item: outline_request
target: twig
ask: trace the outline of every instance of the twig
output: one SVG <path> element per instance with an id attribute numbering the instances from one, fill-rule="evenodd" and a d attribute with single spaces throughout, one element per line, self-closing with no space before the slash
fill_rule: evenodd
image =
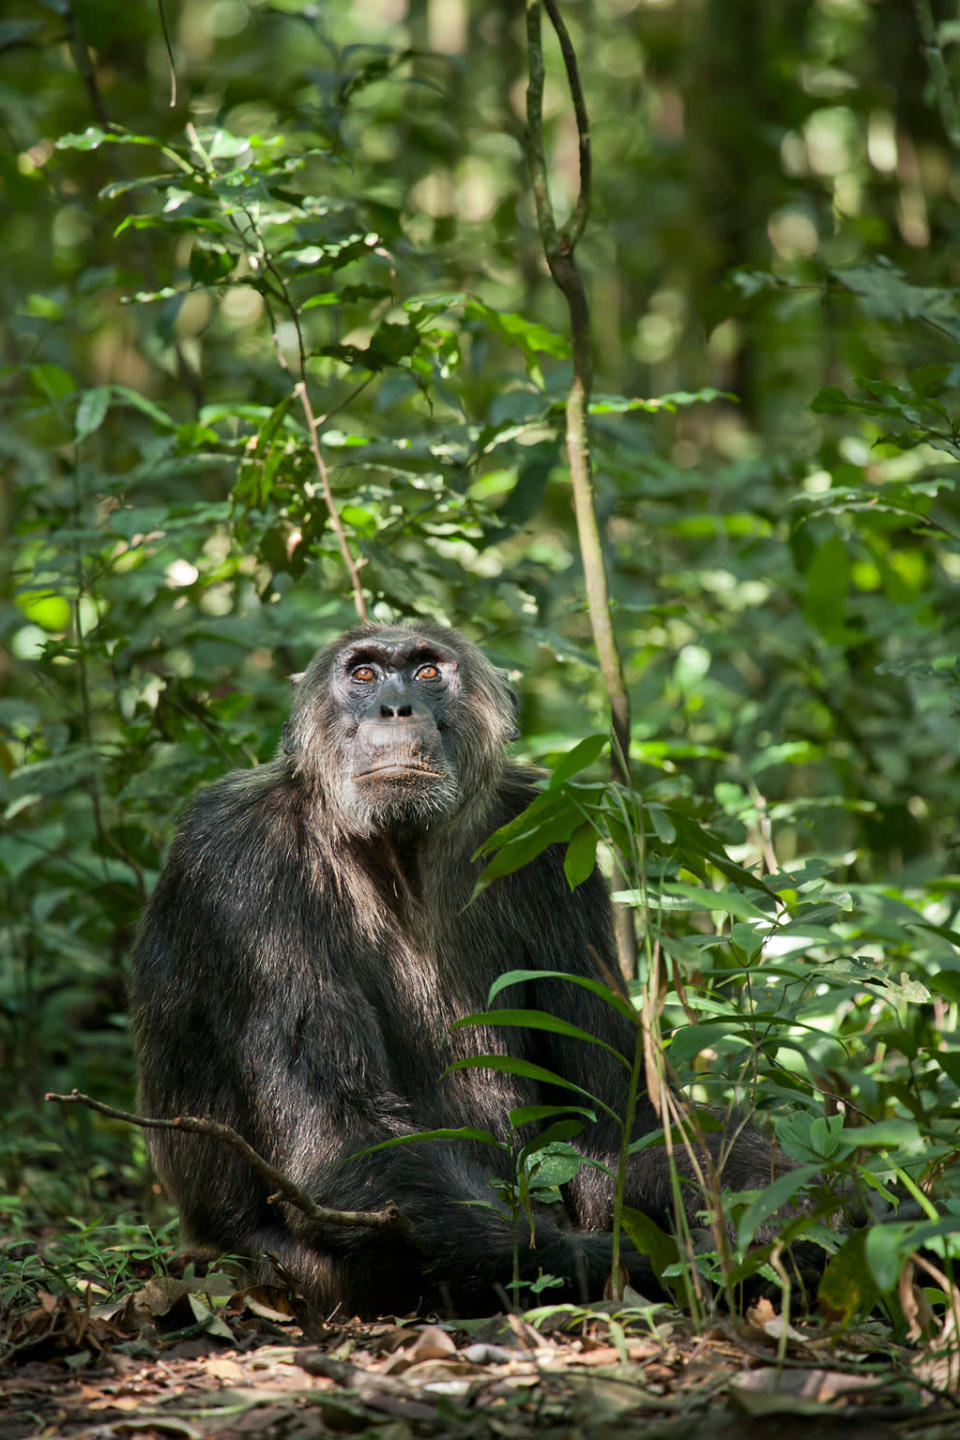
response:
<path id="1" fill-rule="evenodd" d="M 207 1136 L 223 1143 L 233 1150 L 274 1189 L 269 1200 L 283 1199 L 298 1209 L 313 1222 L 319 1225 L 373 1229 L 394 1229 L 405 1233 L 410 1224 L 392 1202 L 380 1211 L 340 1211 L 318 1205 L 305 1192 L 262 1156 L 233 1128 L 213 1119 L 188 1116 L 169 1118 L 144 1117 L 112 1107 L 74 1089 L 68 1094 L 49 1092 L 44 1097 L 46 1101 L 68 1104 L 81 1104 L 110 1118 L 146 1129 L 174 1130 Z"/>
<path id="2" fill-rule="evenodd" d="M 290 380 L 304 410 L 310 442 L 332 528 L 349 576 L 358 617 L 366 624 L 369 618 L 358 567 L 351 554 L 332 490 L 319 442 L 319 423 L 314 416 L 306 381 L 306 348 L 298 311 L 285 278 L 268 251 L 256 216 L 249 207 L 240 205 L 256 243 L 256 253 L 252 255 L 249 237 L 232 214 L 230 220 L 234 230 L 247 250 L 251 266 L 264 272 L 264 284 L 258 289 L 264 304 L 273 339 L 278 362 Z M 283 351 L 270 296 L 284 309 L 294 328 L 297 344 L 299 381 L 295 379 Z M 209 175 L 215 175 L 216 169 L 201 141 L 193 122 L 186 125 L 188 139 Z"/>
<path id="3" fill-rule="evenodd" d="M 176 108 L 178 97 L 178 80 L 175 59 L 165 13 L 164 0 L 157 0 L 157 4 L 163 39 L 168 61 L 170 76 L 170 98 L 169 105 L 171 109 Z"/>
<path id="4" fill-rule="evenodd" d="M 555 0 L 543 0 L 559 42 L 564 62 L 578 129 L 579 167 L 579 192 L 574 209 L 563 229 L 563 236 L 572 251 L 584 230 L 589 214 L 592 173 L 592 160 L 588 117 L 575 52 L 567 30 Z"/>
<path id="5" fill-rule="evenodd" d="M 267 272 L 273 276 L 279 288 L 281 300 L 292 320 L 297 338 L 300 380 L 295 380 L 283 352 L 270 302 L 265 292 L 261 292 L 273 336 L 278 362 L 293 383 L 293 389 L 300 401 L 305 415 L 311 448 L 323 491 L 326 507 L 351 584 L 355 606 L 360 621 L 368 622 L 369 615 L 357 565 L 352 556 L 333 493 L 319 441 L 319 424 L 314 415 L 306 381 L 306 350 L 298 313 L 283 276 L 267 252 L 262 236 L 252 216 L 247 213 L 260 246 L 260 259 Z M 363 389 L 361 384 L 353 394 Z"/>
<path id="6" fill-rule="evenodd" d="M 97 75 L 85 38 L 79 26 L 73 4 L 68 4 L 63 12 L 67 28 L 67 38 L 76 67 L 83 80 L 94 113 L 100 125 L 106 127 L 109 121 Z"/>
<path id="7" fill-rule="evenodd" d="M 354 602 L 359 618 L 365 623 L 369 618 L 366 602 L 357 567 L 351 554 L 337 507 L 333 495 L 328 473 L 319 444 L 318 430 L 305 380 L 295 382 L 294 391 L 300 400 L 306 417 L 313 455 L 321 481 L 332 528 L 336 535 L 343 560 L 349 575 L 354 596 Z"/>

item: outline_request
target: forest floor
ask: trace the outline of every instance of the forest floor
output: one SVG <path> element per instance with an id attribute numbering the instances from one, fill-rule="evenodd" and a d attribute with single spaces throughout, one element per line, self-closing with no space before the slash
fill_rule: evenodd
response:
<path id="1" fill-rule="evenodd" d="M 329 1322 L 303 1327 L 281 1290 L 235 1289 L 227 1276 L 155 1276 L 103 1301 L 89 1288 L 83 1300 L 37 1288 L 0 1316 L 0 1440 L 66 1436 L 74 1440 L 149 1440 L 162 1437 L 229 1440 L 250 1436 L 297 1440 L 343 1434 L 397 1440 L 446 1436 L 461 1440 L 567 1440 L 582 1436 L 594 1440 L 791 1440 L 814 1432 L 816 1439 L 960 1440 L 960 1392 L 957 1351 L 893 1344 L 887 1324 L 875 1319 L 839 1334 L 800 1320 L 783 1337 L 781 1320 L 764 1300 L 744 1318 L 716 1317 L 696 1330 L 687 1316 L 666 1307 L 557 1309 L 535 1329 L 525 1320 L 505 1315 L 465 1322 Z"/>

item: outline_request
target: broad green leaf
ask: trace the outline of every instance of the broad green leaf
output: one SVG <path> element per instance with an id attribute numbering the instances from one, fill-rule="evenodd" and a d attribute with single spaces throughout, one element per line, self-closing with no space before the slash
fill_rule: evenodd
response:
<path id="1" fill-rule="evenodd" d="M 489 1144 L 500 1147 L 502 1144 L 492 1132 L 474 1127 L 461 1127 L 459 1128 L 445 1128 L 396 1136 L 352 1154 L 334 1163 L 335 1169 L 373 1153 L 401 1145 L 438 1140 L 453 1140 L 462 1139 Z"/>
<path id="2" fill-rule="evenodd" d="M 711 387 L 706 387 L 696 392 L 678 391 L 646 399 L 607 395 L 594 395 L 589 406 L 589 414 L 615 414 L 638 410 L 650 413 L 661 411 L 675 412 L 678 407 L 723 400 L 736 403 L 738 397 L 728 392 L 722 392 Z"/>
<path id="3" fill-rule="evenodd" d="M 819 1172 L 818 1165 L 806 1164 L 781 1174 L 749 1203 L 740 1219 L 737 1230 L 737 1243 L 743 1247 L 750 1243 L 757 1229 L 765 1220 L 798 1195 L 804 1184 L 816 1178 Z"/>
<path id="4" fill-rule="evenodd" d="M 803 608 L 806 619 L 828 639 L 836 635 L 842 623 L 849 584 L 850 565 L 847 547 L 842 539 L 835 535 L 818 547 L 806 572 L 806 591 Z"/>
<path id="5" fill-rule="evenodd" d="M 596 863 L 596 856 L 599 834 L 592 824 L 586 823 L 576 830 L 568 843 L 564 861 L 564 874 L 572 891 L 592 876 Z"/>
<path id="6" fill-rule="evenodd" d="M 927 1049 L 923 1052 L 944 1072 L 955 1085 L 960 1086 L 960 1052 L 954 1051 L 943 1051 L 931 1049 Z"/>
<path id="7" fill-rule="evenodd" d="M 689 902 L 678 908 L 695 909 L 732 915 L 742 920 L 759 920 L 770 926 L 774 917 L 759 908 L 738 891 L 728 888 L 718 891 L 678 882 L 663 885 L 663 896 Z"/>
<path id="8" fill-rule="evenodd" d="M 543 1132 L 524 1145 L 518 1154 L 518 1162 L 522 1164 L 535 1154 L 552 1144 L 563 1141 L 569 1141 L 582 1131 L 582 1123 L 579 1119 L 572 1117 L 558 1119 L 545 1128 Z"/>
<path id="9" fill-rule="evenodd" d="M 900 1222 L 889 1222 L 868 1227 L 866 1234 L 864 1252 L 869 1275 L 880 1292 L 889 1292 L 896 1287 L 903 1266 L 910 1253 L 918 1246 L 915 1237 L 918 1228 L 915 1224 Z"/>
<path id="10" fill-rule="evenodd" d="M 854 1232 L 837 1252 L 828 1261 L 818 1287 L 818 1302 L 825 1319 L 832 1324 L 847 1325 L 855 1315 L 870 1312 L 879 1297 L 879 1291 L 868 1264 L 866 1253 L 867 1231 L 863 1229 Z"/>
<path id="11" fill-rule="evenodd" d="M 60 366 L 52 363 L 30 365 L 29 370 L 30 378 L 35 387 L 49 399 L 55 402 L 73 393 L 76 388 L 76 383 L 72 376 Z"/>
<path id="12" fill-rule="evenodd" d="M 554 790 L 580 772 L 592 765 L 607 748 L 609 744 L 609 733 L 603 732 L 588 736 L 579 742 L 558 762 L 551 775 L 549 783 L 549 790 Z"/>
<path id="13" fill-rule="evenodd" d="M 453 1062 L 447 1071 L 472 1068 L 487 1069 L 512 1074 L 554 1087 L 564 1089 L 582 1095 L 621 1124 L 621 1118 L 616 1112 L 589 1091 L 548 1069 L 514 1057 L 494 1054 L 482 1056 L 466 1057 Z"/>
<path id="14" fill-rule="evenodd" d="M 550 1119 L 566 1115 L 577 1115 L 585 1118 L 592 1122 L 596 1121 L 596 1111 L 573 1105 L 530 1105 L 516 1107 L 508 1113 L 511 1126 L 516 1129 L 543 1119 Z"/>
<path id="15" fill-rule="evenodd" d="M 559 1188 L 574 1179 L 585 1165 L 595 1168 L 603 1168 L 591 1163 L 590 1159 L 567 1147 L 562 1148 L 564 1143 L 555 1136 L 550 1144 L 558 1147 L 555 1151 L 538 1152 L 536 1164 L 531 1167 L 531 1185 L 539 1199 L 546 1188 Z"/>
<path id="16" fill-rule="evenodd" d="M 109 131 L 97 126 L 90 126 L 82 133 L 68 133 L 58 138 L 55 144 L 57 149 L 94 150 L 104 143 L 125 143 L 142 145 L 157 148 L 165 148 L 159 140 L 153 137 L 139 135 L 125 130 L 119 127 L 115 127 Z"/>
<path id="17" fill-rule="evenodd" d="M 566 358 L 571 352 L 570 342 L 564 337 L 550 330 L 545 326 L 516 313 L 499 311 L 472 297 L 466 304 L 465 313 L 468 318 L 479 319 L 492 331 L 509 343 L 518 345 L 529 355 L 544 353 L 556 358 Z"/>
<path id="18" fill-rule="evenodd" d="M 505 973 L 492 983 L 488 995 L 488 1006 L 501 991 L 513 985 L 555 979 L 572 983 L 589 990 L 619 1012 L 635 1026 L 639 1025 L 640 1017 L 627 998 L 617 990 L 593 978 L 561 971 L 541 970 L 516 970 Z"/>
<path id="19" fill-rule="evenodd" d="M 941 970 L 929 979 L 929 986 L 931 991 L 955 1003 L 960 1003 L 960 971 L 948 970 Z M 950 942 L 960 945 L 960 936 L 953 937 L 955 932 L 949 932 Z"/>
<path id="20" fill-rule="evenodd" d="M 622 1063 L 629 1071 L 631 1063 L 615 1049 L 601 1039 L 573 1024 L 543 1011 L 522 1009 L 518 1010 L 503 1009 L 471 1014 L 454 1022 L 453 1028 L 468 1026 L 504 1025 L 509 1027 L 547 1031 L 601 1046 Z"/>
<path id="21" fill-rule="evenodd" d="M 155 403 L 129 387 L 115 384 L 111 387 L 113 395 L 115 401 L 128 404 L 139 410 L 163 428 L 171 430 L 177 428 L 177 422 L 165 411 Z"/>
<path id="22" fill-rule="evenodd" d="M 98 430 L 107 415 L 110 403 L 111 391 L 109 387 L 96 387 L 83 393 L 77 407 L 75 422 L 75 439 L 79 443 Z"/>
<path id="23" fill-rule="evenodd" d="M 622 1212 L 623 1229 L 637 1251 L 649 1258 L 655 1273 L 660 1277 L 666 1268 L 679 1260 L 679 1252 L 675 1239 L 644 1213 L 626 1205 Z"/>

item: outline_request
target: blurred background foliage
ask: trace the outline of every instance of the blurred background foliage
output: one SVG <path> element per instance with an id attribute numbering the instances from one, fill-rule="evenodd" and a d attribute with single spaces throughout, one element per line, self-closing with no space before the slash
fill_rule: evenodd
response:
<path id="1" fill-rule="evenodd" d="M 268 759 L 279 741 L 286 675 L 356 616 L 293 384 L 304 370 L 338 504 L 375 618 L 427 614 L 460 626 L 520 678 L 524 754 L 550 759 L 607 722 L 584 604 L 563 447 L 562 402 L 569 376 L 563 303 L 543 265 L 521 148 L 526 65 L 522 8 L 505 0 L 165 0 L 175 85 L 157 7 L 109 0 L 10 0 L 0 27 L 4 583 L 0 594 L 3 954 L 0 972 L 0 1211 L 62 1214 L 142 1183 L 139 1139 L 91 1115 L 43 1108 L 42 1092 L 78 1087 L 121 1105 L 134 1097 L 123 978 L 136 921 L 184 798 L 227 768 Z M 956 650 L 960 565 L 960 262 L 955 244 L 960 199 L 948 88 L 933 85 L 919 37 L 928 6 L 841 0 L 572 0 L 562 6 L 578 49 L 592 124 L 595 181 L 591 224 L 577 252 L 592 301 L 596 362 L 594 462 L 617 624 L 633 699 L 636 782 L 646 801 L 671 806 L 757 875 L 775 873 L 781 908 L 756 914 L 703 892 L 728 882 L 671 821 L 647 837 L 650 929 L 704 1028 L 688 1027 L 675 984 L 662 997 L 677 1073 L 763 1077 L 755 1099 L 906 1122 L 907 1152 L 926 1165 L 951 1157 L 959 1082 L 956 833 L 960 793 Z M 555 200 L 562 211 L 576 193 L 576 131 L 553 44 L 546 101 Z M 960 25 L 943 4 L 931 15 L 950 70 Z"/>

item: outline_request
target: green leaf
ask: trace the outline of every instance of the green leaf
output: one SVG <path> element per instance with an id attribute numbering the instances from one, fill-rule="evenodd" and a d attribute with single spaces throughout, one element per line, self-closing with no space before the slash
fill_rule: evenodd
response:
<path id="1" fill-rule="evenodd" d="M 502 1144 L 495 1135 L 486 1130 L 473 1127 L 461 1127 L 457 1128 L 445 1128 L 396 1136 L 352 1154 L 334 1163 L 334 1167 L 338 1168 L 362 1157 L 400 1145 L 438 1140 L 454 1140 L 461 1139 L 490 1144 L 502 1148 Z"/>
<path id="2" fill-rule="evenodd" d="M 932 993 L 939 995 L 955 1003 L 960 1003 L 960 972 L 952 970 L 941 970 L 929 979 L 929 986 Z M 951 943 L 960 944 L 960 936 L 956 936 L 954 932 L 950 932 Z"/>
<path id="3" fill-rule="evenodd" d="M 485 867 L 478 882 L 478 889 L 484 888 L 497 879 L 514 872 L 531 862 L 553 843 L 560 839 L 566 839 L 566 832 L 558 836 L 554 831 L 554 827 L 543 826 L 504 845 Z"/>
<path id="4" fill-rule="evenodd" d="M 471 1014 L 455 1021 L 451 1028 L 466 1026 L 494 1026 L 503 1025 L 509 1027 L 547 1031 L 601 1046 L 617 1059 L 629 1070 L 630 1062 L 614 1048 L 602 1040 L 581 1028 L 544 1011 L 521 1009 L 513 1010 L 503 1009 Z"/>
<path id="5" fill-rule="evenodd" d="M 676 1242 L 673 1237 L 659 1227 L 654 1220 L 639 1210 L 625 1206 L 622 1212 L 622 1226 L 637 1252 L 648 1257 L 656 1275 L 661 1276 L 668 1266 L 676 1264 L 680 1257 Z"/>
<path id="6" fill-rule="evenodd" d="M 538 1199 L 542 1197 L 542 1192 L 548 1188 L 558 1188 L 568 1183 L 576 1177 L 584 1166 L 591 1164 L 590 1160 L 566 1144 L 555 1135 L 550 1142 L 551 1149 L 539 1151 L 536 1164 L 530 1167 L 530 1177 L 531 1189 L 535 1191 Z"/>
<path id="7" fill-rule="evenodd" d="M 916 1247 L 915 1237 L 917 1226 L 911 1223 L 888 1222 L 869 1227 L 865 1236 L 864 1252 L 869 1274 L 880 1292 L 891 1292 L 897 1285 L 902 1268 L 909 1255 Z"/>
<path id="8" fill-rule="evenodd" d="M 819 1173 L 819 1165 L 807 1164 L 781 1174 L 750 1202 L 740 1218 L 737 1230 L 737 1243 L 744 1247 L 749 1244 L 760 1224 L 798 1194 L 804 1184 L 816 1178 Z"/>
<path id="9" fill-rule="evenodd" d="M 841 629 L 849 583 L 850 566 L 847 546 L 839 536 L 834 535 L 818 547 L 806 572 L 806 594 L 804 600 L 804 614 L 809 623 L 828 639 L 833 639 Z"/>
<path id="10" fill-rule="evenodd" d="M 177 428 L 178 422 L 159 406 L 136 391 L 126 386 L 114 384 L 111 388 L 115 402 L 123 402 L 139 410 L 164 429 L 173 430 Z"/>
<path id="11" fill-rule="evenodd" d="M 226 282 L 234 269 L 238 258 L 224 249 L 202 247 L 195 244 L 190 253 L 188 269 L 191 279 L 195 285 L 215 287 Z"/>
<path id="12" fill-rule="evenodd" d="M 554 790 L 580 772 L 593 764 L 608 747 L 610 738 L 608 731 L 589 735 L 575 745 L 554 768 L 549 781 L 549 790 Z"/>
<path id="13" fill-rule="evenodd" d="M 505 989 L 513 985 L 544 980 L 557 979 L 575 984 L 594 993 L 636 1026 L 640 1023 L 639 1014 L 622 993 L 593 978 L 561 971 L 543 970 L 516 970 L 506 972 L 491 984 L 488 996 L 488 1006 Z"/>
<path id="14" fill-rule="evenodd" d="M 444 1073 L 454 1070 L 474 1068 L 491 1070 L 512 1074 L 554 1087 L 564 1089 L 582 1095 L 621 1124 L 621 1117 L 591 1092 L 548 1069 L 515 1057 L 492 1054 L 462 1058 L 453 1062 Z"/>
<path id="15" fill-rule="evenodd" d="M 589 406 L 589 414 L 618 414 L 638 410 L 650 413 L 661 411 L 675 412 L 678 407 L 721 400 L 737 403 L 738 397 L 728 392 L 722 392 L 712 387 L 705 387 L 695 392 L 681 391 L 668 393 L 661 396 L 643 399 L 612 395 L 595 395 Z"/>
<path id="16" fill-rule="evenodd" d="M 571 1105 L 530 1105 L 516 1107 L 508 1113 L 511 1126 L 516 1129 L 543 1119 L 550 1119 L 564 1115 L 576 1115 L 584 1117 L 592 1122 L 596 1121 L 595 1111 L 582 1107 Z"/>
<path id="17" fill-rule="evenodd" d="M 596 828 L 587 822 L 576 830 L 568 843 L 564 861 L 564 873 L 571 890 L 575 889 L 592 876 L 596 863 L 596 854 L 599 837 Z"/>
<path id="18" fill-rule="evenodd" d="M 544 353 L 556 358 L 566 358 L 571 352 L 570 342 L 564 337 L 550 330 L 545 326 L 516 313 L 499 311 L 472 297 L 465 306 L 465 313 L 468 318 L 480 320 L 490 330 L 508 343 L 519 345 L 527 356 Z"/>
<path id="19" fill-rule="evenodd" d="M 76 388 L 76 383 L 72 376 L 60 366 L 52 363 L 31 365 L 28 372 L 35 387 L 49 399 L 55 402 L 73 393 Z"/>
<path id="20" fill-rule="evenodd" d="M 568 1141 L 579 1134 L 582 1129 L 582 1123 L 579 1119 L 572 1117 L 559 1119 L 547 1126 L 543 1132 L 529 1141 L 519 1152 L 518 1163 L 522 1164 L 535 1154 L 552 1144 L 563 1141 Z"/>
<path id="21" fill-rule="evenodd" d="M 818 1286 L 818 1302 L 825 1319 L 831 1323 L 846 1325 L 855 1315 L 869 1312 L 876 1303 L 880 1293 L 867 1262 L 866 1252 L 867 1230 L 859 1230 L 853 1233 L 836 1253 L 829 1259 Z"/>
<path id="22" fill-rule="evenodd" d="M 119 126 L 113 126 L 109 131 L 97 126 L 91 126 L 81 133 L 69 133 L 59 137 L 55 144 L 57 149 L 72 149 L 84 151 L 94 150 L 104 143 L 135 144 L 170 151 L 173 147 L 167 147 L 155 137 L 139 135 L 126 130 Z"/>
<path id="23" fill-rule="evenodd" d="M 814 413 L 825 414 L 841 414 L 855 408 L 854 404 L 842 389 L 836 386 L 828 386 L 822 388 L 815 397 L 810 406 Z"/>
<path id="24" fill-rule="evenodd" d="M 769 926 L 774 923 L 774 917 L 760 909 L 739 891 L 728 887 L 719 891 L 678 882 L 663 885 L 663 896 L 689 902 L 676 908 L 730 914 L 741 920 L 759 920 Z"/>
<path id="25" fill-rule="evenodd" d="M 932 1049 L 925 1049 L 924 1053 L 943 1071 L 954 1084 L 960 1087 L 960 1053 L 953 1051 L 943 1051 Z"/>
<path id="26" fill-rule="evenodd" d="M 109 387 L 96 387 L 83 393 L 77 407 L 75 422 L 75 440 L 79 443 L 98 430 L 106 417 L 110 403 L 111 391 Z"/>

